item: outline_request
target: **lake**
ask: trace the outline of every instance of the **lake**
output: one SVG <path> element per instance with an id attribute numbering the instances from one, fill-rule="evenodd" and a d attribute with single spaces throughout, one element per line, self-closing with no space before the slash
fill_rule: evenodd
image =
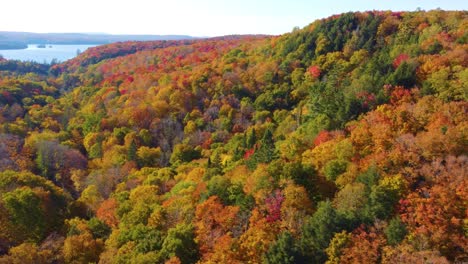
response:
<path id="1" fill-rule="evenodd" d="M 37 44 L 29 44 L 27 49 L 11 50 L 0 50 L 0 55 L 7 59 L 15 60 L 28 61 L 33 61 L 41 63 L 49 63 L 55 58 L 58 62 L 62 62 L 75 57 L 79 52 L 83 52 L 87 49 L 91 47 L 98 46 L 96 45 L 63 45 L 51 44 L 45 45 L 45 48 L 39 48 Z"/>

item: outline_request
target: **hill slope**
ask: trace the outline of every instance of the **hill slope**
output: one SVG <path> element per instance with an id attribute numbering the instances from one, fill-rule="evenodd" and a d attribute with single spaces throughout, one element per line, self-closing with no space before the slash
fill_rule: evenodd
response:
<path id="1" fill-rule="evenodd" d="M 0 212 L 0 261 L 23 262 L 27 256 L 35 262 L 173 263 L 416 263 L 421 260 L 440 263 L 459 261 L 466 257 L 467 151 L 467 93 L 468 87 L 467 12 L 437 12 L 381 12 L 347 13 L 314 22 L 305 28 L 278 37 L 260 36 L 237 36 L 199 40 L 118 43 L 94 48 L 67 62 L 52 66 L 47 75 L 41 65 L 0 61 Z"/>

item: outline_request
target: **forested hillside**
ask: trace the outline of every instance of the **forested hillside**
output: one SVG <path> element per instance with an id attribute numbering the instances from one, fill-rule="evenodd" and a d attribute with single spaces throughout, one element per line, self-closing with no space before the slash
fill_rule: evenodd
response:
<path id="1" fill-rule="evenodd" d="M 347 13 L 316 21 L 306 27 L 281 36 L 232 36 L 209 39 L 178 41 L 126 42 L 91 48 L 74 59 L 54 66 L 0 59 L 0 263 L 393 263 L 450 263 L 467 261 L 468 132 L 468 11 L 427 11 Z"/>

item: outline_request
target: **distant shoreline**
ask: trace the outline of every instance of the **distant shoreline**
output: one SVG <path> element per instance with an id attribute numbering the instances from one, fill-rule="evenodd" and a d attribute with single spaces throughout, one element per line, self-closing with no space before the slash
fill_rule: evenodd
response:
<path id="1" fill-rule="evenodd" d="M 91 45 L 75 44 L 47 44 L 27 43 L 28 48 L 24 49 L 20 49 L 0 50 L 0 56 L 7 60 L 17 60 L 25 62 L 30 61 L 48 64 L 54 62 L 54 63 L 61 62 L 71 59 L 75 57 L 82 52 L 86 51 L 89 48 L 97 46 L 96 44 Z"/>
<path id="2" fill-rule="evenodd" d="M 0 50 L 16 50 L 27 49 L 28 47 L 28 45 L 24 43 L 10 42 L 0 42 Z"/>
<path id="3" fill-rule="evenodd" d="M 46 49 L 53 45 L 60 45 L 60 46 L 64 45 L 68 45 L 72 46 L 77 45 L 103 45 L 101 44 L 97 44 L 95 43 L 91 44 L 85 43 L 87 44 L 79 43 L 74 43 L 58 44 L 54 43 L 46 44 L 28 43 L 26 44 L 20 43 L 21 44 L 13 43 L 1 43 L 0 41 L 0 50 L 25 50 L 29 48 L 32 46 L 42 49 Z"/>
<path id="4" fill-rule="evenodd" d="M 168 40 L 178 40 L 195 39 L 195 37 L 184 35 L 122 35 L 100 34 L 67 33 L 41 33 L 19 32 L 0 31 L 0 49 L 4 50 L 9 49 L 27 49 L 28 44 L 45 45 L 100 45 L 128 41 L 145 41 Z"/>

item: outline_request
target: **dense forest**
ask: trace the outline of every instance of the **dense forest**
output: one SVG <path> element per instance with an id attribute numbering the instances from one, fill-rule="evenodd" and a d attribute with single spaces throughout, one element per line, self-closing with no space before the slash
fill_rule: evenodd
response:
<path id="1" fill-rule="evenodd" d="M 48 65 L 0 59 L 0 263 L 393 263 L 450 263 L 467 261 L 468 133 L 468 12 L 435 10 L 411 12 L 378 12 L 347 13 L 316 21 L 305 27 L 280 36 L 230 36 L 208 39 L 176 41 L 124 42 L 95 47 L 62 64 Z"/>

